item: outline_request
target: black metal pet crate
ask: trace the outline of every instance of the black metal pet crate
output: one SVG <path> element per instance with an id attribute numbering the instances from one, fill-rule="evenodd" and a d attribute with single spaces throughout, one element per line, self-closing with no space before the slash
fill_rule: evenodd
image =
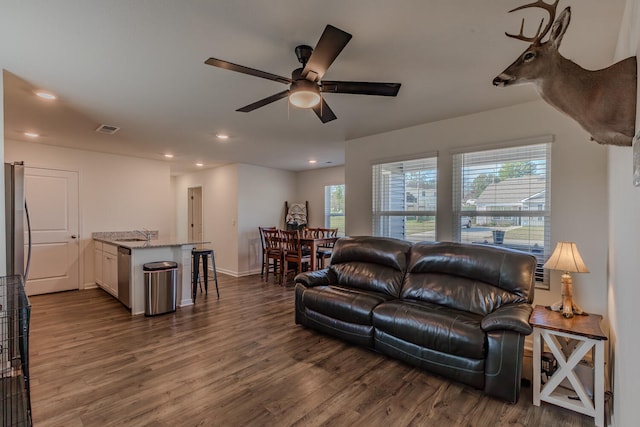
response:
<path id="1" fill-rule="evenodd" d="M 0 413 L 0 422 L 3 427 L 10 426 L 32 426 L 29 381 L 28 352 L 28 344 L 30 313 L 30 305 L 24 290 L 24 284 L 21 276 L 11 276 L 7 277 L 0 277 L 0 398 L 1 402 Z"/>

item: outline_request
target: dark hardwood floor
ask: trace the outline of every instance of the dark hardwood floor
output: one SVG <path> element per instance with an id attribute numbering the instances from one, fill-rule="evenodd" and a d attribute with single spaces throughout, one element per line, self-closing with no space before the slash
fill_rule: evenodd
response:
<path id="1" fill-rule="evenodd" d="M 208 296 L 199 295 L 195 306 L 178 309 L 176 313 L 147 318 L 143 316 L 131 317 L 117 301 L 101 290 L 85 290 L 31 297 L 32 310 L 30 363 L 33 417 L 35 426 L 193 426 L 208 425 L 231 426 L 314 426 L 318 425 L 357 426 L 593 426 L 592 418 L 543 403 L 541 407 L 532 406 L 532 388 L 524 386 L 519 403 L 512 405 L 484 396 L 482 392 L 438 377 L 375 353 L 295 325 L 293 315 L 293 288 L 263 283 L 259 276 L 240 278 L 219 275 L 221 297 L 217 301 L 214 287 Z M 525 376 L 530 378 L 531 363 L 528 357 Z"/>

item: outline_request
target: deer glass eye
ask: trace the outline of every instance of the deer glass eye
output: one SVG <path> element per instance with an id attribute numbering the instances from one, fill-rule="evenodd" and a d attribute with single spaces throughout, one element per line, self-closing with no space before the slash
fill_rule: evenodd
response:
<path id="1" fill-rule="evenodd" d="M 536 56 L 535 52 L 527 51 L 523 56 L 522 58 L 524 62 L 529 62 L 535 58 Z"/>

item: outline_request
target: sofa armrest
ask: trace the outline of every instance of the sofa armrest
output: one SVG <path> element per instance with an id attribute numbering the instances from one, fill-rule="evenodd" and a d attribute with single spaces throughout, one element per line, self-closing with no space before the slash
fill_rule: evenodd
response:
<path id="1" fill-rule="evenodd" d="M 325 286 L 329 285 L 334 282 L 334 275 L 329 268 L 326 268 L 322 270 L 304 272 L 297 275 L 294 280 L 294 283 L 300 283 L 306 287 Z"/>
<path id="2" fill-rule="evenodd" d="M 533 309 L 531 305 L 527 303 L 518 303 L 503 306 L 483 318 L 481 322 L 482 329 L 486 332 L 500 330 L 511 330 L 526 335 L 531 334 L 532 328 L 528 321 Z"/>

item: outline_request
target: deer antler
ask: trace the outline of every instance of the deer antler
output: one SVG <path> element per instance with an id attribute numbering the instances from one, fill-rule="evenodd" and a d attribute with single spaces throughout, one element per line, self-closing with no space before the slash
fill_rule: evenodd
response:
<path id="1" fill-rule="evenodd" d="M 555 0 L 554 4 L 548 4 L 542 0 L 538 0 L 535 2 L 520 6 L 509 11 L 509 13 L 527 8 L 537 7 L 546 10 L 549 14 L 549 20 L 542 31 L 542 26 L 544 22 L 544 17 L 541 21 L 535 36 L 531 37 L 527 37 L 523 35 L 524 23 L 524 17 L 522 21 L 519 35 L 510 34 L 505 32 L 505 34 L 509 37 L 528 42 L 535 43 L 540 41 L 549 31 L 554 23 L 557 6 L 560 0 Z"/>

